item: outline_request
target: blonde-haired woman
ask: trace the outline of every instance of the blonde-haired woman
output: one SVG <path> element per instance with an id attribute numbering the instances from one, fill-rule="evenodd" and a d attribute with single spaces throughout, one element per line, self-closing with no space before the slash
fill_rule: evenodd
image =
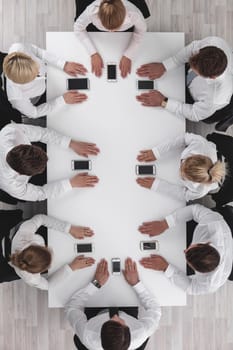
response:
<path id="1" fill-rule="evenodd" d="M 130 73 L 132 61 L 137 51 L 144 34 L 146 31 L 146 23 L 140 10 L 133 4 L 129 1 L 125 0 L 94 0 L 84 11 L 78 18 L 74 25 L 74 30 L 81 42 L 82 42 L 91 58 L 92 71 L 97 77 L 102 75 L 103 61 L 94 44 L 87 33 L 86 28 L 92 23 L 99 31 L 126 31 L 131 28 L 134 27 L 132 38 L 121 59 L 119 65 L 122 77 L 126 77 Z"/>
<path id="2" fill-rule="evenodd" d="M 190 133 L 186 133 L 182 136 L 178 137 L 171 141 L 167 141 L 160 144 L 150 150 L 145 150 L 141 151 L 137 158 L 141 162 L 151 162 L 159 159 L 168 152 L 178 148 L 182 150 L 181 156 L 180 171 L 181 180 L 179 184 L 172 184 L 162 179 L 151 177 L 137 178 L 137 183 L 143 187 L 150 188 L 155 191 L 159 191 L 179 199 L 188 201 L 203 197 L 211 191 L 215 192 L 219 190 L 219 186 L 223 181 L 226 173 L 225 164 L 224 162 L 218 160 L 216 147 L 214 143 L 208 141 L 201 136 Z"/>
<path id="3" fill-rule="evenodd" d="M 8 263 L 15 271 L 17 275 L 29 285 L 43 290 L 47 290 L 50 281 L 40 274 L 44 272 L 50 267 L 52 260 L 52 251 L 46 247 L 44 239 L 40 234 L 36 234 L 37 230 L 42 226 L 44 226 L 54 230 L 62 232 L 76 239 L 81 239 L 93 236 L 93 231 L 88 227 L 82 227 L 70 225 L 70 224 L 46 215 L 39 214 L 22 223 L 12 240 L 10 255 L 5 257 L 8 261 Z M 63 279 L 74 271 L 82 268 L 90 266 L 94 263 L 94 259 L 90 258 L 86 258 L 83 256 L 78 256 L 69 264 L 65 265 L 54 274 L 57 276 L 51 276 L 54 284 Z"/>
<path id="4" fill-rule="evenodd" d="M 63 94 L 63 95 L 46 102 L 44 99 L 46 88 L 46 68 L 47 64 L 52 65 L 72 76 L 76 76 L 79 74 L 84 75 L 87 70 L 83 65 L 78 63 L 65 61 L 64 59 L 57 57 L 45 50 L 31 44 L 15 43 L 10 48 L 8 53 L 3 62 L 3 71 L 7 79 L 6 86 L 8 100 L 9 100 L 12 106 L 23 114 L 31 118 L 36 118 L 44 116 L 56 109 L 66 104 L 73 104 L 82 102 L 86 100 L 87 96 L 76 91 L 70 91 Z"/>

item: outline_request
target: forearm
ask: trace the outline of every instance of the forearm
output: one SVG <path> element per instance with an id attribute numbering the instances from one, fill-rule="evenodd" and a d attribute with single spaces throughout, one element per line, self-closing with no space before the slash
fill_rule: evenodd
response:
<path id="1" fill-rule="evenodd" d="M 185 201 L 186 197 L 185 196 L 185 187 L 177 184 L 173 184 L 167 181 L 156 177 L 156 178 L 151 188 L 152 190 L 156 192 L 160 192 L 164 194 L 179 200 L 184 201 Z"/>
<path id="2" fill-rule="evenodd" d="M 152 150 L 156 158 L 157 159 L 158 159 L 170 151 L 175 150 L 173 149 L 184 148 L 185 146 L 185 134 L 184 134 L 177 137 L 170 141 L 165 141 L 152 148 Z"/>

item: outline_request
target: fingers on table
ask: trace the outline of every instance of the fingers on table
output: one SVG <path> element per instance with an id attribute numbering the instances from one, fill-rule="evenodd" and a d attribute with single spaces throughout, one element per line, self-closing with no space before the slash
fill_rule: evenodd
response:
<path id="1" fill-rule="evenodd" d="M 143 178 L 137 178 L 136 181 L 140 186 L 147 188 L 151 188 L 152 185 L 155 178 L 153 177 L 145 177 Z"/>
<path id="2" fill-rule="evenodd" d="M 151 161 L 151 151 L 149 150 L 143 150 L 145 151 L 140 151 L 139 155 L 137 157 L 138 160 L 141 161 L 147 161 L 145 162 L 150 161 Z"/>

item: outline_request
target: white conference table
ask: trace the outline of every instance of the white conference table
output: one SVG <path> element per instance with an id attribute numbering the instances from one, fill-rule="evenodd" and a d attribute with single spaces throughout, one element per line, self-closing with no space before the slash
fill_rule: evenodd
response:
<path id="1" fill-rule="evenodd" d="M 93 74 L 87 73 L 90 80 L 90 90 L 86 92 L 88 96 L 88 101 L 78 105 L 67 105 L 58 111 L 48 115 L 48 126 L 77 140 L 95 142 L 102 152 L 96 157 L 92 157 L 92 173 L 100 177 L 100 183 L 93 189 L 74 189 L 61 198 L 48 201 L 48 214 L 77 225 L 90 226 L 96 234 L 91 238 L 79 242 L 93 242 L 96 250 L 91 254 L 98 262 L 103 256 L 108 260 L 110 272 L 110 278 L 107 284 L 88 301 L 88 306 L 129 306 L 138 305 L 138 300 L 133 290 L 125 281 L 122 274 L 118 276 L 111 276 L 111 258 L 117 257 L 121 259 L 122 267 L 126 257 L 130 256 L 137 261 L 150 253 L 140 251 L 139 245 L 141 240 L 150 240 L 147 236 L 142 235 L 137 229 L 142 222 L 163 218 L 177 208 L 185 205 L 185 203 L 141 187 L 136 182 L 135 165 L 138 164 L 136 157 L 140 150 L 149 149 L 165 139 L 171 139 L 185 131 L 185 122 L 161 108 L 152 108 L 144 107 L 134 98 L 139 92 L 136 88 L 136 68 L 145 63 L 161 60 L 175 53 L 184 46 L 184 33 L 146 33 L 137 58 L 133 62 L 131 75 L 125 79 L 121 78 L 118 70 L 118 83 L 107 83 L 105 67 L 102 78 L 96 78 Z M 163 273 L 145 269 L 138 264 L 138 268 L 141 280 L 156 296 L 162 306 L 186 304 L 186 294 L 167 280 Z M 49 32 L 47 36 L 47 50 L 68 60 L 77 61 L 85 65 L 90 72 L 90 60 L 85 50 L 73 33 Z M 79 270 L 58 285 L 49 287 L 49 307 L 62 307 L 71 295 L 77 290 L 85 286 L 93 278 L 96 265 L 89 268 Z M 159 253 L 185 272 L 186 267 L 183 251 L 186 244 L 186 229 L 184 224 L 176 227 L 157 237 L 160 245 Z M 131 33 L 90 33 L 105 62 L 118 62 L 130 38 Z M 48 145 L 48 181 L 71 177 L 75 174 L 71 169 L 71 159 L 83 159 L 71 151 Z M 50 274 L 66 263 L 70 263 L 76 255 L 74 248 L 75 241 L 72 237 L 50 230 L 49 235 L 49 246 L 53 248 L 54 256 Z M 157 81 L 157 88 L 166 95 L 183 101 L 185 94 L 184 81 L 184 68 L 178 68 Z M 178 179 L 179 170 L 179 152 L 176 151 L 156 162 L 158 176 L 173 182 Z M 47 94 L 49 99 L 63 94 L 66 90 L 67 74 L 49 66 Z"/>

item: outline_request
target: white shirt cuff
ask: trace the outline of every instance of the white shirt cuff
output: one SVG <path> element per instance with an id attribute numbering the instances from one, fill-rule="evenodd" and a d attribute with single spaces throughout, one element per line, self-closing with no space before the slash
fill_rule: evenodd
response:
<path id="1" fill-rule="evenodd" d="M 57 66 L 62 70 L 64 70 L 64 68 L 66 61 L 63 59 L 59 59 L 57 63 Z"/>
<path id="2" fill-rule="evenodd" d="M 174 62 L 172 58 L 169 58 L 163 61 L 162 62 L 162 63 L 166 69 L 166 71 L 168 71 L 173 69 L 177 66 L 174 64 Z"/>
<path id="3" fill-rule="evenodd" d="M 85 289 L 85 293 L 86 291 L 90 296 L 96 293 L 99 289 L 99 288 L 94 285 L 94 284 L 90 282 Z"/>
<path id="4" fill-rule="evenodd" d="M 61 147 L 65 148 L 69 148 L 70 143 L 72 139 L 71 138 L 71 137 L 64 136 L 62 139 L 61 143 Z"/>
<path id="5" fill-rule="evenodd" d="M 152 185 L 151 190 L 156 191 L 157 191 L 160 181 L 157 177 L 156 177 Z"/>
<path id="6" fill-rule="evenodd" d="M 69 179 L 64 179 L 66 180 L 62 180 L 61 183 L 61 184 L 64 190 L 64 192 L 66 192 L 72 189 L 72 187 Z"/>
<path id="7" fill-rule="evenodd" d="M 73 226 L 69 223 L 67 223 L 65 227 L 65 231 L 64 232 L 69 234 L 70 232 L 71 226 Z"/>
<path id="8" fill-rule="evenodd" d="M 165 271 L 166 278 L 167 277 L 169 278 L 172 277 L 172 275 L 173 275 L 175 271 L 174 267 L 173 267 L 170 263 Z"/>
<path id="9" fill-rule="evenodd" d="M 140 293 L 144 291 L 145 289 L 145 288 L 142 282 L 140 281 L 135 285 L 134 284 L 133 289 L 138 293 Z"/>
<path id="10" fill-rule="evenodd" d="M 177 108 L 178 109 L 180 102 L 176 101 L 172 99 L 168 98 L 168 99 L 165 109 L 173 113 L 176 113 Z"/>
<path id="11" fill-rule="evenodd" d="M 168 215 L 165 219 L 167 223 L 169 228 L 171 228 L 175 226 L 176 224 L 174 218 L 172 214 Z"/>
<path id="12" fill-rule="evenodd" d="M 157 159 L 161 158 L 160 157 L 160 154 L 158 149 L 156 146 L 152 148 L 152 151 L 154 155 L 156 158 Z"/>

